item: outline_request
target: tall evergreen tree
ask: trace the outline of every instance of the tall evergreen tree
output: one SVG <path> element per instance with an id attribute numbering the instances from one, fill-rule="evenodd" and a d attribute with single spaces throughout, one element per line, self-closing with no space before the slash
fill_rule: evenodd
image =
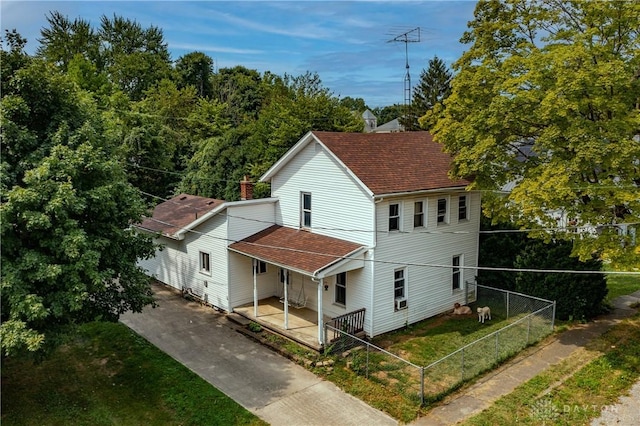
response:
<path id="1" fill-rule="evenodd" d="M 422 116 L 428 111 L 432 109 L 436 104 L 441 103 L 451 94 L 451 86 L 452 74 L 444 62 L 436 56 L 429 61 L 428 69 L 423 69 L 420 75 L 420 80 L 418 84 L 414 89 L 412 104 L 413 110 L 418 116 Z"/>

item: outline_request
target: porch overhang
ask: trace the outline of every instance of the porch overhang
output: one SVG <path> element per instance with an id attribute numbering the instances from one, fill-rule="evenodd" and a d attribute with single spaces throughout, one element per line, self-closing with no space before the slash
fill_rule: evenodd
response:
<path id="1" fill-rule="evenodd" d="M 229 245 L 228 250 L 316 279 L 320 279 L 341 272 L 362 268 L 364 264 L 367 247 L 348 241 L 313 233 L 308 231 L 274 225 L 238 242 Z"/>

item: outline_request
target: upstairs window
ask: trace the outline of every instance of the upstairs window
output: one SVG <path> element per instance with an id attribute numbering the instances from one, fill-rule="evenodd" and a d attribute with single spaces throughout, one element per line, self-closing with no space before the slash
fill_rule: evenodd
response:
<path id="1" fill-rule="evenodd" d="M 423 201 L 417 201 L 414 205 L 414 228 L 423 227 L 424 225 L 424 205 Z"/>
<path id="2" fill-rule="evenodd" d="M 458 211 L 458 219 L 459 221 L 466 220 L 468 219 L 467 210 L 467 196 L 459 196 Z"/>
<path id="3" fill-rule="evenodd" d="M 335 304 L 346 305 L 346 272 L 343 272 L 336 275 L 335 294 Z"/>
<path id="4" fill-rule="evenodd" d="M 200 271 L 201 273 L 210 274 L 211 270 L 210 265 L 210 254 L 206 252 L 201 251 L 199 254 L 199 258 L 200 266 L 199 264 Z"/>
<path id="5" fill-rule="evenodd" d="M 390 204 L 389 207 L 389 231 L 394 231 L 399 230 L 399 223 L 400 219 L 399 208 L 399 204 Z"/>
<path id="6" fill-rule="evenodd" d="M 311 228 L 311 193 L 305 192 L 301 192 L 301 227 L 307 228 Z"/>
<path id="7" fill-rule="evenodd" d="M 447 199 L 445 198 L 439 198 L 437 204 L 437 222 L 438 224 L 442 224 L 447 223 Z"/>

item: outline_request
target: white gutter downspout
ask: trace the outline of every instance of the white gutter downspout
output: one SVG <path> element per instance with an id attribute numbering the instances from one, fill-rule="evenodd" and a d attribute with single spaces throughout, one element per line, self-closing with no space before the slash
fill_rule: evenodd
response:
<path id="1" fill-rule="evenodd" d="M 257 259 L 253 258 L 252 260 L 253 270 L 253 287 L 254 317 L 257 318 L 258 316 L 258 301 L 257 280 L 257 263 L 258 263 Z"/>
<path id="2" fill-rule="evenodd" d="M 288 289 L 289 271 L 285 269 L 283 273 L 284 273 L 284 329 L 288 331 Z"/>

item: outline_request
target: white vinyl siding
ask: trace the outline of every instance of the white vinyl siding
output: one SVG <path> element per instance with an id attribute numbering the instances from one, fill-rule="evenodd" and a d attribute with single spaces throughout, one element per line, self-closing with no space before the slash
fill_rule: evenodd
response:
<path id="1" fill-rule="evenodd" d="M 300 192 L 312 193 L 312 226 L 313 232 L 350 241 L 369 246 L 374 245 L 375 237 L 372 231 L 374 224 L 374 205 L 369 194 L 357 184 L 355 179 L 323 149 L 312 142 L 287 163 L 271 181 L 272 196 L 278 198 L 276 217 L 276 223 L 296 229 L 300 224 Z"/>
<path id="2" fill-rule="evenodd" d="M 464 291 L 452 292 L 452 268 L 433 267 L 421 265 L 451 265 L 453 256 L 459 255 L 464 261 L 464 266 L 477 266 L 477 255 L 480 209 L 480 194 L 476 192 L 469 192 L 469 220 L 448 225 L 452 232 L 436 232 L 438 226 L 435 220 L 437 212 L 437 198 L 450 197 L 447 193 L 430 195 L 424 198 L 406 197 L 404 205 L 411 205 L 420 199 L 425 199 L 425 216 L 435 219 L 426 223 L 426 232 L 394 233 L 379 232 L 373 256 L 375 262 L 367 262 L 373 269 L 373 299 L 371 308 L 372 312 L 367 311 L 367 317 L 373 320 L 366 330 L 367 334 L 375 336 L 442 313 L 452 309 L 454 302 L 464 302 Z M 395 310 L 390 301 L 395 299 L 394 288 L 391 282 L 395 270 L 402 267 L 402 264 L 408 265 L 405 270 L 407 309 Z M 377 204 L 378 229 L 386 230 L 388 218 L 388 202 L 384 201 Z M 474 281 L 474 270 L 460 268 L 460 281 L 463 288 L 465 281 Z M 413 220 L 413 211 L 403 214 L 404 220 Z"/>

